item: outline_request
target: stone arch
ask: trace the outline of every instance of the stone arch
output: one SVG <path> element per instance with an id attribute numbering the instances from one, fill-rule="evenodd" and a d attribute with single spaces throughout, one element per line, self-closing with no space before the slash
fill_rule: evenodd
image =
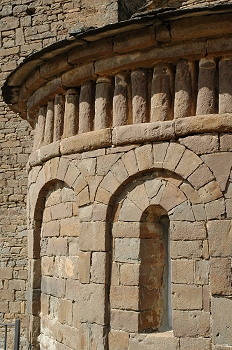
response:
<path id="1" fill-rule="evenodd" d="M 28 299 L 29 331 L 29 338 L 33 349 L 39 349 L 41 343 L 43 348 L 54 348 L 56 343 L 59 343 L 64 327 L 67 333 L 75 327 L 78 327 L 77 308 L 77 295 L 76 291 L 78 286 L 78 250 L 79 220 L 77 210 L 76 196 L 73 190 L 64 181 L 56 180 L 51 180 L 44 185 L 41 189 L 35 206 L 34 227 L 31 231 L 28 239 L 29 251 L 29 295 Z M 66 339 L 67 345 L 70 340 Z"/>
<path id="2" fill-rule="evenodd" d="M 160 288 L 153 287 L 153 301 L 155 292 L 158 301 L 160 299 L 159 307 L 153 303 L 146 304 L 146 312 L 150 313 L 150 325 L 142 319 L 143 308 L 142 299 L 140 292 L 144 281 L 140 276 L 141 269 L 136 269 L 135 265 L 142 262 L 143 251 L 141 242 L 144 238 L 153 240 L 154 244 L 149 244 L 151 251 L 145 255 L 149 256 L 162 250 L 157 242 L 156 232 L 162 236 L 161 232 L 166 230 L 166 237 L 170 220 L 170 243 L 164 235 L 162 244 L 166 255 L 163 261 L 172 259 L 175 275 L 172 281 L 173 289 L 173 305 L 175 313 L 173 328 L 174 336 L 176 332 L 176 313 L 182 312 L 180 298 L 185 299 L 186 293 L 185 289 L 189 288 L 198 293 L 202 299 L 202 285 L 194 284 L 193 272 L 195 264 L 204 259 L 203 247 L 207 242 L 204 206 L 200 197 L 190 184 L 179 176 L 169 171 L 162 169 L 144 172 L 134 177 L 122 187 L 118 188 L 115 193 L 114 204 L 112 198 L 113 213 L 111 217 L 112 227 L 112 255 L 110 299 L 110 321 L 109 346 L 119 339 L 123 331 L 128 339 L 132 333 L 147 333 L 170 325 L 170 298 L 168 288 L 163 281 L 168 285 L 168 277 L 167 268 L 162 267 L 162 258 L 159 259 L 159 264 L 163 270 L 162 277 L 151 277 L 160 281 Z M 184 284 L 181 278 L 189 278 L 181 276 L 176 272 L 181 264 L 191 266 L 191 281 L 190 286 Z M 155 265 L 151 262 L 150 268 L 146 266 L 147 271 L 155 271 Z M 192 207 L 200 205 L 201 215 Z M 201 310 L 200 303 L 189 307 Z M 164 221 L 154 219 L 154 215 L 164 217 Z M 125 270 L 132 271 L 129 277 Z M 172 252 L 167 254 L 169 245 Z M 148 220 L 143 219 L 150 216 Z M 144 299 L 149 300 L 149 296 Z M 183 287 L 183 291 L 179 289 Z"/>
<path id="3" fill-rule="evenodd" d="M 42 166 L 36 167 L 32 169 L 29 175 L 32 179 L 34 176 L 34 182 L 30 183 L 28 199 L 28 216 L 32 222 L 33 221 L 37 201 L 43 188 L 45 188 L 47 183 L 49 183 L 52 181 L 64 181 L 69 187 L 73 189 L 76 195 L 76 198 L 79 206 L 88 203 L 89 199 L 89 186 L 82 173 L 74 161 L 70 161 L 70 159 L 62 157 L 60 158 L 56 157 L 48 161 Z"/>

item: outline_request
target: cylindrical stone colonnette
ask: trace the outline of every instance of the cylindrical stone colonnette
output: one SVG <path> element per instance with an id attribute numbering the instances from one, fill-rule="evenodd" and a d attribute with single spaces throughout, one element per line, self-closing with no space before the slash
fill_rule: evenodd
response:
<path id="1" fill-rule="evenodd" d="M 95 108 L 95 112 L 94 129 L 96 130 L 103 129 L 109 127 L 111 123 L 112 107 L 112 83 L 111 78 L 107 77 L 100 77 L 97 79 L 96 86 Z"/>
<path id="2" fill-rule="evenodd" d="M 219 113 L 231 113 L 232 111 L 232 57 L 224 57 L 219 63 Z"/>
<path id="3" fill-rule="evenodd" d="M 152 122 L 160 120 L 162 121 L 167 120 L 173 119 L 172 104 L 173 77 L 173 73 L 169 64 L 158 64 L 154 69 L 151 90 L 151 108 L 150 121 Z"/>
<path id="4" fill-rule="evenodd" d="M 115 87 L 113 101 L 113 126 L 118 126 L 127 124 L 128 104 L 128 92 L 127 94 L 128 85 L 126 79 L 126 74 L 124 73 L 120 73 L 115 76 Z"/>
<path id="5" fill-rule="evenodd" d="M 140 70 L 133 71 L 131 74 L 132 97 L 132 107 L 133 123 L 143 123 L 147 121 L 147 74 L 145 70 L 139 69 Z"/>
<path id="6" fill-rule="evenodd" d="M 66 93 L 65 100 L 65 104 L 64 123 L 64 127 L 63 138 L 65 138 L 76 135 L 78 130 L 78 126 L 79 122 L 78 123 L 79 111 L 79 96 L 77 90 L 73 89 L 69 89 Z"/>
<path id="7" fill-rule="evenodd" d="M 62 95 L 57 95 L 55 96 L 54 109 L 54 129 L 53 140 L 54 142 L 60 140 L 63 132 L 64 116 L 64 96 Z"/>
<path id="8" fill-rule="evenodd" d="M 79 113 L 79 134 L 80 134 L 91 131 L 93 126 L 94 110 L 94 99 L 93 88 L 93 84 L 92 82 L 88 82 L 81 86 L 80 94 Z"/>
<path id="9" fill-rule="evenodd" d="M 198 85 L 197 106 L 196 111 L 196 115 L 200 115 L 209 114 L 215 113 L 215 75 L 216 67 L 215 60 L 212 58 L 202 58 L 199 62 L 199 70 Z"/>
<path id="10" fill-rule="evenodd" d="M 194 63 L 186 59 L 182 59 L 177 63 L 175 81 L 175 89 L 174 112 L 174 118 L 182 118 L 194 115 L 194 107 L 193 109 L 194 101 L 194 90 L 193 92 L 195 70 Z"/>
<path id="11" fill-rule="evenodd" d="M 33 150 L 35 150 L 41 147 L 43 143 L 44 137 L 45 120 L 46 110 L 46 106 L 41 106 L 39 109 L 39 111 L 36 120 L 35 130 L 34 141 Z"/>
<path id="12" fill-rule="evenodd" d="M 49 101 L 47 107 L 46 118 L 45 125 L 44 140 L 43 144 L 45 145 L 49 144 L 53 141 L 53 137 L 54 119 L 54 103 L 53 101 Z"/>

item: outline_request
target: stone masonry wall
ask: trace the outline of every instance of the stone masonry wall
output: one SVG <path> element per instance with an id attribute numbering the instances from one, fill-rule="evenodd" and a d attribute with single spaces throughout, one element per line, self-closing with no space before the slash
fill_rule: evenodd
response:
<path id="1" fill-rule="evenodd" d="M 22 330 L 21 335 L 22 349 L 26 349 L 25 316 L 27 280 L 27 242 L 26 219 L 26 200 L 27 186 L 26 163 L 32 147 L 32 130 L 28 123 L 9 110 L 0 96 L 0 226 L 0 322 L 12 322 L 16 317 L 20 317 L 22 322 Z M 47 1 L 13 0 L 1 0 L 0 5 L 0 85 L 2 85 L 7 75 L 31 53 L 66 37 L 72 28 L 87 26 L 100 26 L 117 21 L 118 17 L 117 10 L 117 1 L 101 0 L 92 1 L 61 1 L 51 0 Z M 13 332 L 9 331 L 9 344 L 12 343 Z M 0 349 L 3 343 L 2 333 L 0 333 Z M 0 332 L 4 330 L 0 326 Z"/>

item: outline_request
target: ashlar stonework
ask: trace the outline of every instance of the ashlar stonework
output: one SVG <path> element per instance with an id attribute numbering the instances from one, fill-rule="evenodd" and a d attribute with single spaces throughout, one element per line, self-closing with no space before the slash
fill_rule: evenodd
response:
<path id="1" fill-rule="evenodd" d="M 125 16 L 144 5 L 140 12 L 128 20 L 96 29 L 88 28 L 74 31 L 70 37 L 34 53 L 9 75 L 3 87 L 3 97 L 13 111 L 18 113 L 32 125 L 34 137 L 33 145 L 26 167 L 28 174 L 27 211 L 28 273 L 28 277 L 13 278 L 13 270 L 6 266 L 0 269 L 0 276 L 4 281 L 0 296 L 5 314 L 14 305 L 22 307 L 27 301 L 26 317 L 27 339 L 21 347 L 30 346 L 34 349 L 69 350 L 183 350 L 199 349 L 218 350 L 232 349 L 231 327 L 232 292 L 231 285 L 232 233 L 231 225 L 232 179 L 231 165 L 232 113 L 231 101 L 232 49 L 231 45 L 232 25 L 231 4 L 212 5 L 212 12 L 205 6 L 169 3 L 167 9 L 157 9 L 158 3 L 120 2 L 119 9 Z M 67 18 L 78 11 L 66 2 Z M 18 16 L 11 22 L 12 30 L 18 28 Z M 28 290 L 26 295 L 19 305 L 20 292 Z M 4 12 L 11 8 L 4 6 Z M 25 261 L 23 270 L 27 269 Z"/>

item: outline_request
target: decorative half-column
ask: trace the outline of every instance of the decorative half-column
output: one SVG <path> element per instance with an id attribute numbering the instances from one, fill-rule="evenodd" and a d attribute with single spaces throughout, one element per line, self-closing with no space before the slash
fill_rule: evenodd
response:
<path id="1" fill-rule="evenodd" d="M 65 99 L 65 104 L 64 125 L 64 129 L 63 136 L 64 138 L 76 135 L 78 128 L 78 122 L 79 110 L 78 112 L 79 97 L 78 93 L 76 89 L 69 89 L 66 94 Z"/>
<path id="2" fill-rule="evenodd" d="M 199 68 L 198 87 L 197 106 L 196 111 L 196 115 L 202 115 L 215 113 L 215 92 L 216 64 L 214 58 L 202 58 L 199 62 Z"/>
<path id="3" fill-rule="evenodd" d="M 113 101 L 113 126 L 123 125 L 127 124 L 128 104 L 128 86 L 127 81 L 126 74 L 120 73 L 115 76 L 115 87 Z"/>
<path id="4" fill-rule="evenodd" d="M 172 101 L 173 79 L 173 75 L 171 67 L 169 64 L 158 64 L 154 69 L 151 90 L 151 108 L 150 121 L 152 122 L 160 120 L 162 121 L 169 120 L 173 118 L 172 105 Z"/>
<path id="5" fill-rule="evenodd" d="M 139 69 L 132 72 L 131 75 L 132 97 L 132 105 L 133 123 L 135 124 L 139 123 L 143 123 L 147 121 L 147 74 L 145 70 L 143 70 Z"/>
<path id="6" fill-rule="evenodd" d="M 219 65 L 219 113 L 231 113 L 232 111 L 232 83 L 231 85 L 232 77 L 232 58 L 230 57 L 225 57 L 220 60 Z"/>
<path id="7" fill-rule="evenodd" d="M 110 121 L 112 113 L 112 82 L 110 77 L 99 77 L 96 83 L 95 109 L 94 129 L 97 130 L 106 128 L 110 126 Z"/>

